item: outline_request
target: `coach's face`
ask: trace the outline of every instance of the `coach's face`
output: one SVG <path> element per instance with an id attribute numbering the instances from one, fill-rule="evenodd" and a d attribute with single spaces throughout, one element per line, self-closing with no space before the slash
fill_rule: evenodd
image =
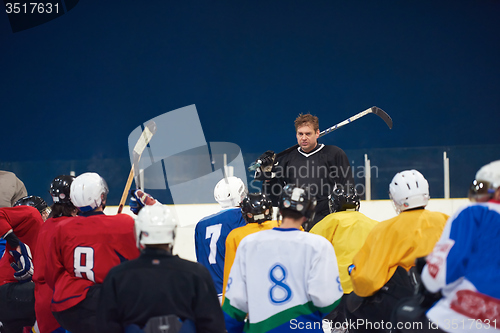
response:
<path id="1" fill-rule="evenodd" d="M 303 151 L 307 153 L 311 151 L 315 148 L 317 144 L 317 140 L 319 136 L 319 129 L 315 131 L 310 124 L 305 124 L 298 128 L 296 133 L 298 144 Z"/>

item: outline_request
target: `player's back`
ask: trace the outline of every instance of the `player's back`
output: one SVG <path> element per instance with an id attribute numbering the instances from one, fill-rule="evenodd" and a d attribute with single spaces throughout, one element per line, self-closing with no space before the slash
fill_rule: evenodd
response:
<path id="1" fill-rule="evenodd" d="M 47 253 L 50 248 L 50 242 L 54 235 L 56 226 L 67 219 L 72 217 L 62 216 L 61 217 L 53 218 L 53 217 L 46 220 L 40 229 L 37 240 L 37 247 L 36 247 L 38 255 L 33 259 L 33 263 L 36 267 L 40 267 L 45 268 L 47 265 Z M 36 283 L 45 284 L 45 269 L 35 269 L 33 277 L 33 281 Z"/>
<path id="2" fill-rule="evenodd" d="M 266 280 L 272 285 L 273 278 L 282 281 L 286 280 L 292 289 L 296 291 L 295 300 L 290 303 L 303 304 L 311 300 L 310 289 L 304 287 L 316 279 L 322 280 L 327 277 L 314 276 L 316 272 L 314 267 L 317 259 L 320 257 L 336 264 L 336 258 L 332 246 L 323 237 L 294 229 L 274 228 L 249 235 L 242 240 L 237 252 L 244 247 L 243 256 L 245 265 L 253 268 L 246 273 L 250 312 L 253 306 L 256 314 L 261 304 L 258 299 L 264 299 L 269 290 L 268 283 L 262 283 Z M 327 279 L 335 278 L 339 275 L 335 264 L 335 269 Z M 332 254 L 330 258 L 323 258 L 328 253 Z M 322 288 L 321 284 L 313 287 Z M 332 287 L 337 283 L 331 282 Z M 325 306 L 331 304 L 321 304 Z"/>
<path id="3" fill-rule="evenodd" d="M 113 268 L 109 273 L 104 283 L 100 302 L 103 311 L 100 315 L 104 322 L 101 332 L 118 332 L 118 323 L 124 326 L 130 324 L 145 325 L 148 319 L 154 315 L 174 314 L 184 319 L 188 318 L 194 321 L 199 331 L 208 332 L 223 332 L 223 318 L 212 281 L 207 269 L 198 263 L 186 260 L 169 254 L 165 251 L 147 247 L 138 258 Z"/>
<path id="4" fill-rule="evenodd" d="M 324 237 L 331 242 L 335 250 L 338 263 L 342 287 L 345 293 L 350 293 L 353 289 L 350 277 L 348 273 L 348 268 L 352 263 L 354 257 L 361 248 L 370 232 L 379 222 L 369 218 L 358 211 L 340 211 L 328 215 L 316 224 L 310 231 L 310 233 L 320 235 Z"/>
<path id="5" fill-rule="evenodd" d="M 360 250 L 353 259 L 354 268 L 350 275 L 354 290 L 357 295 L 364 297 L 371 296 L 386 284 L 400 266 L 409 271 L 415 264 L 416 259 L 427 255 L 431 252 L 441 235 L 448 217 L 445 213 L 429 211 L 425 209 L 405 210 L 395 217 L 381 222 L 375 226 L 369 234 Z"/>
<path id="6" fill-rule="evenodd" d="M 246 236 L 239 245 L 234 263 L 230 275 L 223 310 L 227 313 L 226 326 L 229 330 L 235 323 L 233 313 L 249 313 L 248 321 L 245 325 L 247 332 L 269 331 L 273 329 L 280 331 L 294 331 L 293 324 L 298 322 L 316 332 L 321 332 L 321 318 L 333 309 L 342 295 L 342 289 L 337 281 L 338 271 L 334 250 L 331 244 L 323 237 L 295 229 L 275 228 Z"/>
<path id="7" fill-rule="evenodd" d="M 50 255 L 47 261 L 51 268 L 50 272 L 46 271 L 47 283 L 54 288 L 52 311 L 61 311 L 78 303 L 84 298 L 89 287 L 96 283 L 102 283 L 109 270 L 124 261 L 138 257 L 139 251 L 136 246 L 134 231 L 134 223 L 133 218 L 125 214 L 121 214 L 110 216 L 105 215 L 101 212 L 88 214 L 67 219 L 57 226 L 50 248 Z"/>
<path id="8" fill-rule="evenodd" d="M 226 239 L 228 235 L 232 230 L 241 226 L 246 225 L 246 221 L 243 218 L 240 208 L 230 208 L 206 217 L 199 221 L 195 228 L 195 246 L 197 261 L 208 269 L 213 279 L 218 295 L 222 296 L 222 287 L 224 267 L 224 261 L 226 249 Z"/>
<path id="9" fill-rule="evenodd" d="M 69 219 L 61 224 L 61 228 L 60 235 L 63 236 L 60 249 L 65 253 L 65 264 L 68 271 L 76 270 L 78 274 L 78 268 L 82 269 L 82 275 L 90 266 L 83 265 L 75 265 L 74 257 L 78 256 L 82 261 L 90 263 L 92 256 L 93 260 L 92 269 L 93 273 L 87 274 L 87 279 L 92 280 L 90 275 L 92 274 L 95 283 L 102 283 L 109 269 L 114 266 L 125 260 L 137 257 L 139 252 L 136 246 L 133 226 L 134 222 L 130 216 L 123 214 L 119 215 L 109 216 L 102 214 L 97 214 L 85 217 L 77 217 Z"/>
<path id="10" fill-rule="evenodd" d="M 403 211 L 397 216 L 388 220 L 380 222 L 373 229 L 374 233 L 367 238 L 371 242 L 375 240 L 374 236 L 380 236 L 380 240 L 386 236 L 387 241 L 381 245 L 390 248 L 392 247 L 392 251 L 386 251 L 394 254 L 396 251 L 399 255 L 399 260 L 396 264 L 403 267 L 408 270 L 415 265 L 415 259 L 429 254 L 440 237 L 449 216 L 440 212 L 430 211 L 425 209 Z M 371 247 L 375 248 L 376 244 L 370 243 Z"/>

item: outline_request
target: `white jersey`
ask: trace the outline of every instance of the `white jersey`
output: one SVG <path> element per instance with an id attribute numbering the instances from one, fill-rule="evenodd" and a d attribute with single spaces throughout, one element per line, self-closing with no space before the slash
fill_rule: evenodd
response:
<path id="1" fill-rule="evenodd" d="M 245 324 L 245 332 L 294 332 L 304 330 L 322 332 L 321 319 L 336 307 L 343 293 L 339 280 L 339 273 L 334 248 L 324 237 L 304 232 L 297 229 L 274 228 L 250 235 L 244 238 L 238 248 L 230 274 L 226 291 L 226 299 L 223 305 L 228 332 L 241 332 Z M 248 322 L 243 323 L 248 312 Z"/>

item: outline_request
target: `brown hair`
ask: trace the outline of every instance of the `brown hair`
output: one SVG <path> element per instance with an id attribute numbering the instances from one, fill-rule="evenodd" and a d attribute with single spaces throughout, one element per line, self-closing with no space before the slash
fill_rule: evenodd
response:
<path id="1" fill-rule="evenodd" d="M 319 128 L 319 124 L 318 117 L 312 115 L 308 113 L 309 114 L 299 114 L 299 115 L 295 120 L 295 126 L 296 132 L 300 126 L 301 127 L 305 125 L 309 125 L 312 126 L 312 127 L 315 132 L 320 129 Z"/>
<path id="2" fill-rule="evenodd" d="M 55 218 L 63 216 L 65 216 L 70 217 L 75 215 L 73 214 L 77 211 L 75 207 L 72 203 L 65 203 L 67 204 L 61 203 L 54 203 L 51 207 L 51 213 L 48 218 Z"/>

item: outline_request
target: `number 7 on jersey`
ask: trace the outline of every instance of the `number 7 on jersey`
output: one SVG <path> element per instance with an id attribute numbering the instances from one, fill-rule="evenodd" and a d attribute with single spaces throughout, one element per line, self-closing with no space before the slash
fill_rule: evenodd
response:
<path id="1" fill-rule="evenodd" d="M 210 251 L 209 255 L 208 260 L 210 264 L 216 264 L 217 242 L 221 234 L 221 232 L 222 224 L 215 224 L 217 225 L 212 225 L 207 227 L 206 230 L 206 234 L 205 239 L 211 238 L 210 241 Z"/>

